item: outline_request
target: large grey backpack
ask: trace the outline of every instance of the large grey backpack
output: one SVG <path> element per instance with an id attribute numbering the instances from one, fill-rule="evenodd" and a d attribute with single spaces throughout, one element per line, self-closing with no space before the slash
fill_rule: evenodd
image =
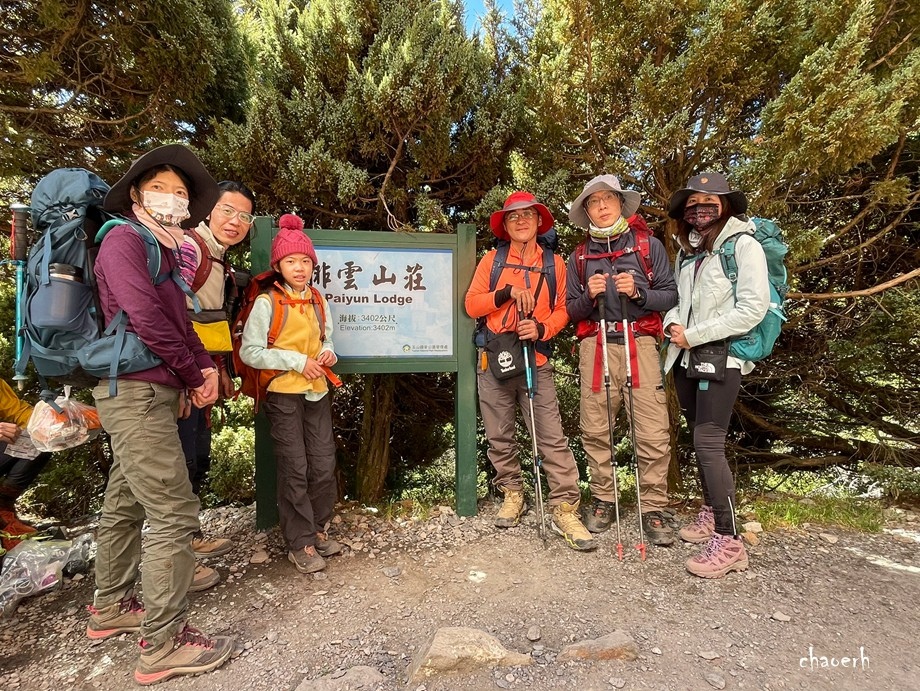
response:
<path id="1" fill-rule="evenodd" d="M 53 170 L 37 184 L 31 198 L 32 227 L 40 235 L 29 251 L 24 289 L 19 297 L 22 320 L 23 349 L 15 367 L 17 375 L 22 375 L 31 359 L 44 388 L 48 390 L 47 380 L 79 386 L 94 385 L 100 378 L 109 377 L 112 396 L 116 393 L 116 375 L 149 369 L 163 362 L 132 332 L 126 330 L 127 316 L 121 309 L 108 324 L 103 323 L 93 268 L 94 259 L 105 232 L 116 225 L 129 224 L 144 239 L 151 282 L 160 283 L 170 278 L 171 273 L 160 274 L 161 258 L 159 244 L 148 229 L 139 223 L 113 217 L 102 210 L 102 203 L 109 186 L 94 173 L 77 167 Z"/>

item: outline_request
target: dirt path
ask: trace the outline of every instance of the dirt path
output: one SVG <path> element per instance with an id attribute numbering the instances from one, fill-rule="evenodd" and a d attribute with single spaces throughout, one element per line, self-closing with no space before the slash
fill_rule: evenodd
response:
<path id="1" fill-rule="evenodd" d="M 645 564 L 632 555 L 621 564 L 612 557 L 614 538 L 607 533 L 598 552 L 578 555 L 553 536 L 544 552 L 531 522 L 501 533 L 489 527 L 490 505 L 474 520 L 445 515 L 423 522 L 391 523 L 351 513 L 336 530 L 356 548 L 350 555 L 331 559 L 324 579 L 299 576 L 283 557 L 276 532 L 264 538 L 253 533 L 251 509 L 224 510 L 212 515 L 209 528 L 236 537 L 238 549 L 213 563 L 231 582 L 192 597 L 192 622 L 210 632 L 234 634 L 243 653 L 216 673 L 169 682 L 172 689 L 307 689 L 301 682 L 357 665 L 373 666 L 386 677 L 381 689 L 707 689 L 780 689 L 920 689 L 917 633 L 920 629 L 920 558 L 917 533 L 866 535 L 826 529 L 768 534 L 751 551 L 752 570 L 711 582 L 689 576 L 682 567 L 691 547 L 652 550 Z M 132 636 L 92 644 L 83 634 L 92 588 L 90 575 L 59 592 L 25 602 L 12 619 L 0 620 L 0 689 L 131 689 L 137 646 Z M 490 632 L 509 649 L 533 654 L 533 665 L 442 678 L 406 686 L 405 675 L 413 656 L 439 626 L 471 626 Z M 571 641 L 598 637 L 617 629 L 628 632 L 639 644 L 640 658 L 633 662 L 556 662 L 556 654 Z M 255 546 L 265 541 L 273 560 L 263 565 L 248 565 Z M 856 668 L 821 667 L 843 657 L 856 658 Z M 525 634 L 538 625 L 541 639 L 532 643 Z M 839 538 L 833 544 L 819 531 Z"/>

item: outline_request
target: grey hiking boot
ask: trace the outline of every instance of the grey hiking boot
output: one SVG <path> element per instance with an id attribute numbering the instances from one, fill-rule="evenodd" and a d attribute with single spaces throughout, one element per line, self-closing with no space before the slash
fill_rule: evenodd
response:
<path id="1" fill-rule="evenodd" d="M 579 500 L 572 504 L 562 502 L 552 508 L 552 520 L 551 524 L 554 531 L 565 539 L 566 543 L 573 549 L 580 551 L 589 551 L 595 549 L 597 545 L 592 536 L 581 522 L 579 518 Z"/>
<path id="2" fill-rule="evenodd" d="M 642 525 L 643 531 L 647 539 L 651 544 L 659 546 L 669 546 L 673 544 L 675 540 L 674 530 L 670 527 L 669 522 L 670 519 L 661 512 L 656 510 L 647 512 L 642 514 Z"/>
<path id="3" fill-rule="evenodd" d="M 494 520 L 494 526 L 501 528 L 509 528 L 517 525 L 525 509 L 524 494 L 522 490 L 514 490 L 502 487 L 504 498 L 503 502 Z"/>
<path id="4" fill-rule="evenodd" d="M 694 521 L 680 528 L 678 532 L 681 539 L 686 542 L 696 544 L 708 542 L 715 532 L 715 523 L 712 507 L 703 505 Z"/>
<path id="5" fill-rule="evenodd" d="M 722 535 L 715 533 L 710 539 L 705 548 L 701 553 L 687 560 L 686 567 L 689 572 L 702 578 L 721 578 L 731 571 L 744 571 L 749 567 L 749 561 L 743 541 L 739 536 Z"/>
<path id="6" fill-rule="evenodd" d="M 124 633 L 139 633 L 145 613 L 144 606 L 136 597 L 132 591 L 120 601 L 99 609 L 89 604 L 88 609 L 91 615 L 87 625 L 86 634 L 91 639 L 103 639 Z"/>
<path id="7" fill-rule="evenodd" d="M 342 550 L 342 545 L 337 541 L 329 539 L 327 532 L 317 532 L 315 547 L 318 554 L 323 557 L 328 557 L 339 554 Z"/>
<path id="8" fill-rule="evenodd" d="M 142 651 L 134 676 L 137 683 L 141 685 L 152 685 L 180 675 L 196 675 L 211 671 L 223 664 L 233 652 L 234 642 L 232 638 L 224 636 L 209 637 L 186 624 L 182 630 L 174 637 L 157 646 L 142 640 L 140 644 Z"/>
<path id="9" fill-rule="evenodd" d="M 609 529 L 614 518 L 614 504 L 609 502 L 598 499 L 594 499 L 587 512 L 586 512 L 584 524 L 586 529 L 592 533 L 601 533 Z"/>
<path id="10" fill-rule="evenodd" d="M 299 572 L 304 573 L 313 573 L 319 571 L 324 570 L 326 566 L 323 557 L 317 551 L 315 547 L 311 545 L 295 551 L 290 551 L 288 554 L 289 561 L 293 563 Z"/>

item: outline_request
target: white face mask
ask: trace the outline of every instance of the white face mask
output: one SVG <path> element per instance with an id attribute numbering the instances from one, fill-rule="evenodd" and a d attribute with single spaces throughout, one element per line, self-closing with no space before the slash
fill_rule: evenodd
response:
<path id="1" fill-rule="evenodd" d="M 191 216 L 188 210 L 189 200 L 170 193 L 143 191 L 142 196 L 142 206 L 152 218 L 166 225 L 178 225 Z"/>

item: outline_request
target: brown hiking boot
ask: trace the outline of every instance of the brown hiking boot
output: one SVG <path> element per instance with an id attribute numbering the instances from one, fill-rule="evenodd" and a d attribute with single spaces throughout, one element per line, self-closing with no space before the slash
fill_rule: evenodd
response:
<path id="1" fill-rule="evenodd" d="M 202 558 L 222 556 L 232 551 L 234 544 L 230 539 L 223 538 L 207 539 L 200 533 L 196 533 L 192 539 L 192 548 L 195 554 L 196 558 Z"/>
<path id="2" fill-rule="evenodd" d="M 594 499 L 586 516 L 584 523 L 587 530 L 592 533 L 600 533 L 609 529 L 612 523 L 614 516 L 614 504 L 603 500 Z"/>
<path id="3" fill-rule="evenodd" d="M 121 601 L 99 609 L 90 604 L 87 608 L 91 615 L 85 632 L 90 639 L 105 639 L 123 633 L 136 633 L 140 631 L 142 621 L 145 615 L 145 610 L 143 605 L 132 592 L 125 596 Z"/>
<path id="4" fill-rule="evenodd" d="M 196 675 L 212 671 L 224 663 L 231 655 L 234 645 L 233 639 L 225 636 L 210 637 L 187 625 L 173 638 L 156 647 L 142 639 L 140 643 L 142 651 L 134 676 L 137 683 L 141 685 L 152 685 L 180 675 Z"/>
<path id="5" fill-rule="evenodd" d="M 220 583 L 221 578 L 219 572 L 213 569 L 200 564 L 196 564 L 193 581 L 189 588 L 189 592 L 199 592 L 212 587 Z"/>
<path id="6" fill-rule="evenodd" d="M 748 568 L 749 563 L 744 544 L 740 537 L 735 536 L 723 535 L 717 533 L 712 536 L 704 550 L 699 554 L 686 561 L 686 568 L 690 573 L 705 578 L 721 578 L 731 571 L 743 571 Z"/>
<path id="7" fill-rule="evenodd" d="M 642 514 L 642 525 L 643 531 L 648 541 L 657 546 L 669 546 L 673 544 L 675 540 L 674 532 L 668 523 L 668 518 L 660 511 L 651 511 Z"/>
<path id="8" fill-rule="evenodd" d="M 567 544 L 573 549 L 581 551 L 589 551 L 595 549 L 597 545 L 592 536 L 579 519 L 579 510 L 580 500 L 572 504 L 562 502 L 552 508 L 552 526 L 554 531 L 564 538 Z"/>
<path id="9" fill-rule="evenodd" d="M 715 532 L 715 522 L 712 507 L 703 505 L 694 521 L 680 528 L 678 534 L 682 540 L 689 543 L 698 544 L 706 542 L 712 537 Z"/>
<path id="10" fill-rule="evenodd" d="M 319 554 L 314 546 L 308 546 L 296 551 L 291 551 L 287 554 L 289 559 L 301 573 L 311 573 L 324 570 L 326 566 L 323 557 Z"/>
<path id="11" fill-rule="evenodd" d="M 342 545 L 336 541 L 328 538 L 328 534 L 324 532 L 316 532 L 316 538 L 315 549 L 318 554 L 323 557 L 328 557 L 339 554 L 342 550 Z"/>
<path id="12" fill-rule="evenodd" d="M 494 520 L 494 526 L 501 528 L 509 528 L 517 525 L 525 509 L 524 494 L 522 490 L 514 490 L 502 487 L 501 489 L 504 494 L 504 500 Z"/>

